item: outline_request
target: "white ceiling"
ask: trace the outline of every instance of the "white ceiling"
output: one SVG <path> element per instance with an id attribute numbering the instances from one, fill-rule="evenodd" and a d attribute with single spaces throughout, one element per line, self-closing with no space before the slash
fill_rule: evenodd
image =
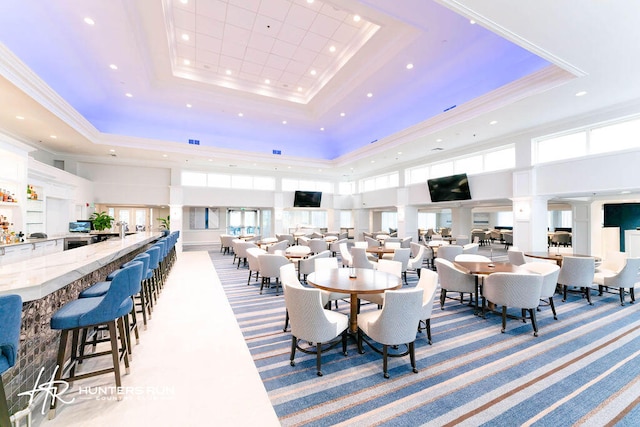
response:
<path id="1" fill-rule="evenodd" d="M 635 109 L 640 97 L 640 58 L 629 49 L 640 36 L 634 17 L 640 16 L 640 3 L 619 1 L 540 0 L 535 2 L 428 0 L 340 0 L 308 2 L 304 0 L 189 0 L 186 5 L 177 0 L 116 0 L 107 2 L 25 0 L 0 10 L 0 130 L 61 157 L 117 162 L 187 164 L 195 168 L 241 166 L 271 170 L 289 165 L 293 170 L 348 175 L 422 159 L 428 161 L 471 145 L 479 148 L 489 140 L 508 139 L 544 123 L 553 124 L 603 111 Z M 95 19 L 92 27 L 82 21 L 87 15 Z M 198 139 L 201 145 L 188 145 L 188 139 Z M 575 97 L 577 91 L 587 91 L 587 96 Z"/>

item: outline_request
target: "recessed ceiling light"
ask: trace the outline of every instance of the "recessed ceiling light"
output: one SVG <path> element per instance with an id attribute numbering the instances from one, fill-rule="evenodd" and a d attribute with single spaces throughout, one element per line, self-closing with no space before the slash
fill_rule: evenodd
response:
<path id="1" fill-rule="evenodd" d="M 402 152 L 400 151 L 396 153 L 399 155 L 402 155 Z"/>
<path id="2" fill-rule="evenodd" d="M 290 169 L 293 167 L 289 166 L 286 168 Z"/>
<path id="3" fill-rule="evenodd" d="M 411 70 L 409 69 L 413 69 L 414 65 L 412 63 L 408 63 L 406 66 L 406 69 Z"/>
<path id="4" fill-rule="evenodd" d="M 323 127 L 321 127 L 320 130 L 323 131 L 326 129 Z"/>
<path id="5" fill-rule="evenodd" d="M 188 59 L 186 59 L 183 61 L 184 65 L 191 65 L 191 61 Z"/>
<path id="6" fill-rule="evenodd" d="M 23 116 L 18 115 L 17 114 L 16 119 L 20 120 L 24 120 L 26 118 Z"/>
<path id="7" fill-rule="evenodd" d="M 265 79 L 265 84 L 270 84 L 271 83 L 270 79 Z"/>
<path id="8" fill-rule="evenodd" d="M 496 120 L 494 120 L 488 123 L 491 125 L 494 125 L 498 123 L 498 121 Z"/>
<path id="9" fill-rule="evenodd" d="M 336 51 L 336 47 L 332 45 L 331 47 L 330 45 L 329 51 L 332 52 L 332 53 Z"/>
<path id="10" fill-rule="evenodd" d="M 317 71 L 315 70 L 311 70 L 310 73 L 311 75 L 315 76 L 317 73 Z"/>
<path id="11" fill-rule="evenodd" d="M 85 23 L 89 25 L 95 25 L 95 21 L 91 18 L 89 17 L 85 17 L 84 20 Z"/>
<path id="12" fill-rule="evenodd" d="M 298 87 L 297 89 L 300 93 L 303 89 L 302 87 Z"/>
<path id="13" fill-rule="evenodd" d="M 232 73 L 232 71 L 230 70 L 226 70 L 226 75 L 231 75 Z"/>
<path id="14" fill-rule="evenodd" d="M 473 25 L 476 24 L 476 21 L 472 19 L 468 22 L 471 22 L 469 23 Z"/>
<path id="15" fill-rule="evenodd" d="M 188 108 L 192 108 L 192 104 L 186 104 L 187 109 Z"/>
<path id="16" fill-rule="evenodd" d="M 283 125 L 286 125 L 287 123 L 286 119 L 285 121 L 284 119 L 282 122 Z"/>
<path id="17" fill-rule="evenodd" d="M 163 154 L 162 156 L 163 158 L 167 158 L 169 156 L 167 154 Z"/>
<path id="18" fill-rule="evenodd" d="M 585 91 L 580 91 L 576 93 L 575 96 L 580 97 L 585 95 L 588 93 Z"/>
<path id="19" fill-rule="evenodd" d="M 55 135 L 50 135 L 50 138 L 55 139 L 57 139 L 57 136 Z"/>
<path id="20" fill-rule="evenodd" d="M 442 142 L 442 140 L 443 139 L 440 138 L 436 139 L 436 142 Z"/>
<path id="21" fill-rule="evenodd" d="M 371 160 L 372 165 L 374 162 L 375 164 L 375 160 Z"/>
<path id="22" fill-rule="evenodd" d="M 180 3 L 185 4 L 185 5 L 188 4 L 188 0 L 180 0 Z"/>
<path id="23" fill-rule="evenodd" d="M 131 98 L 134 96 L 130 93 L 126 93 L 125 96 Z"/>
<path id="24" fill-rule="evenodd" d="M 110 64 L 109 66 L 112 70 L 116 70 L 118 69 L 117 65 L 113 64 Z"/>
<path id="25" fill-rule="evenodd" d="M 353 21 L 355 22 L 359 22 L 361 19 L 362 18 L 358 15 L 354 15 L 353 17 Z"/>
<path id="26" fill-rule="evenodd" d="M 243 117 L 243 113 L 241 112 L 239 113 L 238 114 L 239 117 Z"/>
<path id="27" fill-rule="evenodd" d="M 631 192 L 632 191 L 624 190 L 626 191 L 621 191 L 620 195 L 621 194 L 630 194 Z"/>
<path id="28" fill-rule="evenodd" d="M 342 112 L 340 114 L 341 117 L 345 117 L 346 115 L 346 113 Z"/>
<path id="29" fill-rule="evenodd" d="M 113 153 L 117 150 L 114 149 L 110 149 L 109 152 Z"/>
<path id="30" fill-rule="evenodd" d="M 308 5 L 309 4 L 311 4 L 315 1 L 313 0 L 307 0 Z"/>
<path id="31" fill-rule="evenodd" d="M 371 98 L 373 95 L 370 91 L 368 94 L 367 92 L 367 97 Z"/>
<path id="32" fill-rule="evenodd" d="M 208 161 L 211 162 L 214 160 L 210 158 L 209 157 Z"/>
<path id="33" fill-rule="evenodd" d="M 181 36 L 182 40 L 185 41 L 189 41 L 190 37 L 189 34 L 185 33 L 184 32 Z"/>

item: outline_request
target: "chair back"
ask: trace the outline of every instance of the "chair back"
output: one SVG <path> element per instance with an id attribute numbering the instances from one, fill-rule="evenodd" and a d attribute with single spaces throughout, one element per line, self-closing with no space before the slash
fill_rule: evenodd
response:
<path id="1" fill-rule="evenodd" d="M 280 267 L 280 280 L 282 284 L 287 286 L 294 287 L 303 288 L 303 286 L 298 279 L 297 273 L 294 264 L 290 263 Z"/>
<path id="2" fill-rule="evenodd" d="M 412 240 L 412 236 L 408 236 L 401 239 L 401 247 L 404 248 L 410 248 L 411 246 Z"/>
<path id="3" fill-rule="evenodd" d="M 402 270 L 403 272 L 407 270 L 408 264 L 409 262 L 411 249 L 409 248 L 399 248 L 395 249 L 394 254 L 392 259 L 401 263 L 402 265 Z"/>
<path id="4" fill-rule="evenodd" d="M 450 291 L 471 293 L 475 293 L 475 277 L 458 269 L 449 261 L 445 259 L 436 258 L 435 262 L 440 285 L 444 289 Z"/>
<path id="5" fill-rule="evenodd" d="M 488 300 L 496 304 L 504 306 L 526 309 L 532 309 L 539 306 L 543 277 L 538 274 L 504 273 L 499 272 L 492 274 L 485 278 L 483 289 L 483 296 Z"/>
<path id="6" fill-rule="evenodd" d="M 470 240 L 468 235 L 459 235 L 455 237 L 456 245 L 462 246 L 466 245 L 470 243 Z"/>
<path id="7" fill-rule="evenodd" d="M 268 253 L 264 250 L 256 247 L 257 248 L 251 248 L 247 249 L 246 254 L 248 265 L 249 270 L 253 272 L 259 271 L 260 267 L 258 257 L 263 254 Z"/>
<path id="8" fill-rule="evenodd" d="M 339 244 L 339 250 L 342 260 L 343 265 L 351 265 L 353 259 L 346 242 Z"/>
<path id="9" fill-rule="evenodd" d="M 402 277 L 402 263 L 398 261 L 382 259 L 378 261 L 377 266 L 378 271 L 386 272 L 394 275 L 398 277 Z"/>
<path id="10" fill-rule="evenodd" d="M 425 320 L 431 317 L 434 298 L 437 289 L 438 281 L 438 274 L 431 269 L 423 268 L 422 267 L 419 281 L 415 287 L 423 290 L 422 309 L 420 319 Z"/>
<path id="11" fill-rule="evenodd" d="M 382 310 L 379 316 L 369 324 L 368 332 L 369 336 L 379 343 L 389 345 L 397 345 L 409 343 L 415 341 L 418 325 L 422 311 L 423 293 L 423 289 L 419 288 L 410 288 L 412 289 L 392 290 L 386 291 Z"/>
<path id="12" fill-rule="evenodd" d="M 386 248 L 393 249 L 400 249 L 401 247 L 401 242 L 390 241 L 387 239 L 384 244 L 385 249 Z"/>
<path id="13" fill-rule="evenodd" d="M 4 367 L 0 372 L 4 372 L 10 367 L 14 366 L 17 358 L 19 343 L 21 326 L 22 300 L 20 296 L 15 294 L 0 296 L 0 323 L 2 326 L 0 329 L 0 366 Z"/>
<path id="14" fill-rule="evenodd" d="M 477 243 L 470 243 L 463 246 L 463 250 L 462 253 L 467 254 L 477 254 L 479 249 L 479 244 Z"/>
<path id="15" fill-rule="evenodd" d="M 299 262 L 299 273 L 302 274 L 307 275 L 317 270 L 316 264 L 316 260 L 323 259 L 328 259 L 330 256 L 330 252 L 327 250 L 311 256 L 305 259 L 301 259 Z M 337 266 L 337 258 L 331 258 L 334 259 Z"/>
<path id="16" fill-rule="evenodd" d="M 275 243 L 267 247 L 267 253 L 276 253 L 276 251 L 285 251 L 289 246 L 289 245 L 288 241 L 284 240 Z"/>
<path id="17" fill-rule="evenodd" d="M 509 262 L 512 264 L 519 266 L 525 264 L 526 262 L 524 255 L 524 252 L 510 248 L 507 252 Z"/>
<path id="18" fill-rule="evenodd" d="M 556 290 L 560 268 L 556 263 L 548 262 L 529 262 L 521 265 L 521 268 L 529 272 L 540 274 L 543 278 L 540 298 L 548 298 L 553 296 Z"/>
<path id="19" fill-rule="evenodd" d="M 290 244 L 288 245 L 294 245 L 295 240 L 293 235 L 289 234 L 276 234 L 276 239 L 277 237 L 278 241 L 286 241 Z"/>
<path id="20" fill-rule="evenodd" d="M 623 288 L 633 288 L 635 284 L 639 281 L 640 258 L 627 258 L 624 267 L 616 275 L 604 278 L 604 285 L 609 286 Z"/>
<path id="21" fill-rule="evenodd" d="M 335 269 L 339 268 L 337 258 L 331 257 L 324 257 L 322 258 L 316 258 L 314 261 L 314 265 L 315 271 L 320 271 L 330 269 Z"/>
<path id="22" fill-rule="evenodd" d="M 444 259 L 450 261 L 454 261 L 456 256 L 463 253 L 463 249 L 462 246 L 454 245 L 446 245 L 438 248 L 437 254 L 437 258 Z"/>
<path id="23" fill-rule="evenodd" d="M 357 268 L 364 268 L 373 269 L 374 267 L 373 263 L 367 258 L 366 249 L 358 247 L 354 247 L 351 249 L 352 261 L 352 267 Z"/>
<path id="24" fill-rule="evenodd" d="M 582 257 L 564 256 L 560 270 L 558 280 L 558 284 L 567 286 L 588 287 L 592 285 L 595 272 L 595 259 L 591 257 Z"/>
<path id="25" fill-rule="evenodd" d="M 159 265 L 160 259 L 160 248 L 156 246 L 153 246 L 148 249 L 144 252 L 150 255 L 149 265 L 149 269 L 151 270 L 155 270 Z"/>
<path id="26" fill-rule="evenodd" d="M 291 286 L 283 284 L 286 308 L 289 314 L 292 335 L 299 339 L 311 342 L 327 342 L 333 339 L 347 327 L 348 323 L 345 321 L 340 325 L 335 321 L 329 320 L 323 307 L 320 289 Z"/>
<path id="27" fill-rule="evenodd" d="M 597 268 L 597 271 L 603 271 L 616 273 L 622 270 L 625 265 L 627 256 L 626 252 L 616 251 L 608 251 L 605 256 L 601 263 Z"/>
<path id="28" fill-rule="evenodd" d="M 412 249 L 413 251 L 414 245 L 418 246 L 418 253 L 414 254 L 413 258 L 410 258 L 406 269 L 416 270 L 422 267 L 424 258 L 426 251 L 426 247 L 423 245 L 412 243 Z"/>
<path id="29" fill-rule="evenodd" d="M 309 247 L 311 251 L 311 253 L 319 253 L 328 250 L 328 244 L 324 239 L 320 238 L 314 238 L 309 241 Z"/>
<path id="30" fill-rule="evenodd" d="M 477 254 L 466 254 L 462 253 L 464 254 L 460 254 L 455 257 L 455 261 L 464 262 L 491 262 L 491 259 L 485 256 Z"/>
<path id="31" fill-rule="evenodd" d="M 139 254 L 134 257 L 134 260 L 138 260 L 142 262 L 143 262 L 143 274 L 142 279 L 145 279 L 150 278 L 153 273 L 153 271 L 149 269 L 151 259 L 151 255 L 149 253 L 145 252 Z"/>
<path id="32" fill-rule="evenodd" d="M 368 247 L 376 247 L 380 245 L 380 244 L 378 240 L 368 236 L 365 236 L 365 242 L 366 242 Z"/>
<path id="33" fill-rule="evenodd" d="M 288 259 L 285 256 L 276 254 L 270 254 L 261 254 L 258 256 L 259 264 L 259 271 L 261 276 L 271 278 L 279 278 L 280 271 L 280 267 L 290 263 Z"/>

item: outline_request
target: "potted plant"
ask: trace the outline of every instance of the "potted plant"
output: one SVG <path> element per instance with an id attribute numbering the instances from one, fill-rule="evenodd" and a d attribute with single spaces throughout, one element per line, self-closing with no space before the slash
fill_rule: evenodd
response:
<path id="1" fill-rule="evenodd" d="M 159 228 L 169 230 L 170 226 L 170 215 L 169 215 L 165 218 L 155 218 L 161 223 Z"/>
<path id="2" fill-rule="evenodd" d="M 93 228 L 98 231 L 103 231 L 111 228 L 111 225 L 114 220 L 114 218 L 109 215 L 105 212 L 94 212 L 89 219 L 92 220 Z"/>

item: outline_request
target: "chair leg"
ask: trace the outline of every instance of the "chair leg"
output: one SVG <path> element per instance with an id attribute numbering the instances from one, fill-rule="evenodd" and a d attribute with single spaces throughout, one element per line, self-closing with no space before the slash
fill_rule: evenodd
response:
<path id="1" fill-rule="evenodd" d="M 523 323 L 526 323 L 526 313 L 527 309 L 522 308 L 524 309 L 521 310 L 522 318 Z"/>
<path id="2" fill-rule="evenodd" d="M 320 342 L 316 343 L 316 359 L 317 373 L 318 377 L 323 375 L 321 371 L 321 360 L 322 346 Z"/>
<path id="3" fill-rule="evenodd" d="M 630 293 L 630 298 L 631 302 L 629 303 L 633 304 L 635 301 L 634 289 L 632 286 L 629 291 Z"/>
<path id="4" fill-rule="evenodd" d="M 534 336 L 537 337 L 538 335 L 538 330 L 536 317 L 534 309 L 529 309 L 530 314 L 531 318 L 531 321 L 534 332 Z"/>
<path id="5" fill-rule="evenodd" d="M 593 305 L 592 300 L 591 302 L 590 289 L 589 287 L 585 287 L 584 290 L 586 295 L 586 299 L 587 299 L 589 305 Z"/>
<path id="6" fill-rule="evenodd" d="M 296 349 L 297 343 L 297 339 L 296 337 L 292 335 L 291 351 L 290 360 L 290 364 L 291 366 L 295 366 L 294 358 L 295 356 Z"/>
<path id="7" fill-rule="evenodd" d="M 567 298 L 567 290 L 568 286 L 567 285 L 563 285 L 563 297 L 562 301 L 565 302 Z"/>
<path id="8" fill-rule="evenodd" d="M 557 316 L 553 299 L 552 295 L 550 298 L 549 296 L 549 303 L 552 310 L 553 315 L 555 320 L 557 320 Z"/>
<path id="9" fill-rule="evenodd" d="M 112 357 L 112 361 L 114 366 L 114 373 L 116 385 L 118 389 L 121 387 L 121 380 L 119 358 L 119 354 L 117 338 L 116 327 L 116 321 L 110 321 L 108 324 L 110 339 Z M 128 358 L 124 357 L 125 361 L 128 371 Z M 120 323 L 120 320 L 117 321 Z"/>
<path id="10" fill-rule="evenodd" d="M 441 309 L 444 310 L 444 305 L 446 297 L 446 292 L 448 292 L 444 289 L 441 289 L 441 293 L 440 298 Z"/>
<path id="11" fill-rule="evenodd" d="M 416 367 L 415 352 L 415 347 L 414 343 L 416 342 L 412 342 L 408 344 L 409 348 L 410 359 L 413 372 L 418 374 L 418 371 Z"/>
<path id="12" fill-rule="evenodd" d="M 342 343 L 343 355 L 347 356 L 348 355 L 347 350 L 347 338 L 348 336 L 346 328 L 345 330 L 342 334 Z"/>
<path id="13" fill-rule="evenodd" d="M 288 310 L 286 310 L 285 319 L 285 323 L 284 325 L 283 332 L 286 332 L 289 322 L 289 315 Z"/>
<path id="14" fill-rule="evenodd" d="M 359 354 L 364 354 L 364 350 L 362 344 L 362 333 L 360 329 L 358 327 L 357 338 L 357 342 L 358 350 Z"/>
<path id="15" fill-rule="evenodd" d="M 385 343 L 383 346 L 383 372 L 384 378 L 389 378 L 388 369 L 387 370 L 388 364 L 388 347 Z"/>
<path id="16" fill-rule="evenodd" d="M 506 329 L 507 308 L 506 306 L 502 306 L 502 328 L 501 332 L 504 333 Z"/>
<path id="17" fill-rule="evenodd" d="M 624 297 L 625 291 L 623 287 L 620 287 L 619 290 L 619 294 L 621 306 L 624 306 L 625 304 Z"/>
<path id="18" fill-rule="evenodd" d="M 123 318 L 121 318 L 109 323 L 109 329 L 110 339 L 115 360 L 119 361 L 119 353 L 117 341 L 116 327 L 117 327 L 120 337 L 125 367 L 125 374 L 130 374 L 129 359 L 130 350 L 127 345 L 125 330 Z M 114 366 L 114 370 L 118 370 L 117 379 L 120 382 L 120 375 L 119 362 Z M 120 384 L 117 382 L 116 386 L 120 387 Z"/>
<path id="19" fill-rule="evenodd" d="M 61 384 L 60 380 L 61 380 L 63 372 L 64 367 L 64 363 L 66 350 L 69 330 L 62 330 L 61 333 L 58 352 L 57 359 L 57 363 L 55 375 L 54 387 L 56 388 L 56 395 L 57 393 L 57 388 L 55 384 Z M 49 413 L 47 417 L 52 420 L 55 416 L 57 400 L 56 398 L 52 398 L 51 400 Z"/>

